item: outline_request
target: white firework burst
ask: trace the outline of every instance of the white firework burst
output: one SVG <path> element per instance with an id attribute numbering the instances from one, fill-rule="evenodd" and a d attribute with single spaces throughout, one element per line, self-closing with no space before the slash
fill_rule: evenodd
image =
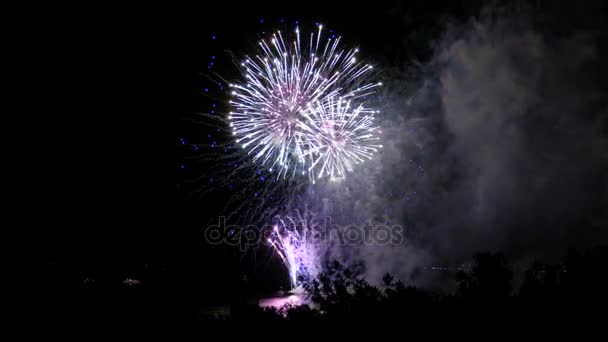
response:
<path id="1" fill-rule="evenodd" d="M 288 44 L 280 31 L 273 34 L 269 44 L 266 40 L 259 41 L 260 51 L 254 58 L 246 57 L 241 65 L 245 83 L 231 84 L 233 98 L 230 102 L 233 110 L 228 117 L 232 131 L 241 147 L 247 150 L 255 162 L 277 171 L 277 177 L 292 177 L 298 174 L 307 174 L 311 180 L 328 175 L 333 179 L 343 177 L 345 172 L 352 170 L 352 164 L 362 161 L 363 157 L 370 157 L 379 145 L 367 146 L 375 129 L 372 124 L 374 111 L 363 107 L 362 100 L 382 84 L 365 82 L 373 66 L 357 61 L 358 49 L 345 50 L 340 47 L 340 38 L 335 39 L 329 38 L 322 43 L 322 26 L 319 25 L 317 34 L 311 33 L 309 39 L 302 39 L 298 27 L 295 31 L 295 39 Z M 359 101 L 354 110 L 349 107 Z M 338 149 L 336 143 L 343 144 Z"/>
<path id="2" fill-rule="evenodd" d="M 310 105 L 304 113 L 308 120 L 308 124 L 304 125 L 305 137 L 314 136 L 307 143 L 308 148 L 305 154 L 306 158 L 311 160 L 308 170 L 312 182 L 327 175 L 333 181 L 343 179 L 347 172 L 353 171 L 354 165 L 361 163 L 373 156 L 382 146 L 376 133 L 382 133 L 374 123 L 374 115 L 377 111 L 366 109 L 361 103 L 355 108 L 351 108 L 351 101 L 338 98 L 329 97 L 323 102 L 318 101 Z"/>

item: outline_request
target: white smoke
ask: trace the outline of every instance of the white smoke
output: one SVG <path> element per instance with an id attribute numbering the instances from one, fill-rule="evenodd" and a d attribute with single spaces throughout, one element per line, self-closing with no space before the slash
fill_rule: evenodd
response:
<path id="1" fill-rule="evenodd" d="M 363 274 L 371 281 L 379 281 L 382 274 L 389 272 L 406 281 L 428 281 L 414 278 L 418 269 L 434 262 L 460 262 L 477 250 L 501 250 L 518 258 L 542 257 L 553 252 L 560 255 L 571 244 L 607 241 L 606 227 L 580 226 L 583 221 L 597 222 L 605 218 L 598 208 L 605 208 L 607 199 L 608 143 L 606 136 L 608 105 L 602 83 L 597 36 L 591 32 L 575 31 L 554 35 L 545 33 L 539 25 L 520 13 L 495 12 L 461 25 L 448 25 L 442 39 L 436 44 L 434 57 L 426 64 L 417 66 L 407 65 L 388 70 L 385 90 L 381 96 L 385 117 L 382 136 L 384 148 L 378 158 L 362 165 L 341 184 L 318 185 L 310 195 L 311 200 L 324 202 L 324 212 L 339 224 L 360 224 L 365 221 L 403 225 L 406 231 L 405 240 L 400 246 L 365 245 L 334 248 L 332 256 L 352 263 L 363 262 Z M 595 232 L 591 235 L 577 229 L 591 229 Z M 592 236 L 595 241 L 586 241 L 585 236 Z"/>

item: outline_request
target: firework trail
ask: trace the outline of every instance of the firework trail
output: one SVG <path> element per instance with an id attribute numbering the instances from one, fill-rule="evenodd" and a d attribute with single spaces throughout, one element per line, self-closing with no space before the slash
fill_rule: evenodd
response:
<path id="1" fill-rule="evenodd" d="M 240 67 L 246 83 L 231 84 L 233 98 L 230 102 L 233 109 L 228 118 L 236 142 L 252 156 L 253 161 L 265 166 L 270 170 L 276 170 L 277 178 L 292 178 L 297 174 L 308 175 L 310 181 L 327 176 L 332 180 L 343 178 L 345 173 L 352 170 L 352 165 L 371 157 L 380 146 L 375 135 L 379 132 L 373 121 L 373 114 L 378 112 L 363 106 L 363 100 L 373 92 L 382 83 L 366 81 L 373 66 L 357 61 L 358 49 L 345 50 L 340 47 L 340 36 L 336 39 L 329 38 L 322 43 L 322 25 L 319 25 L 317 34 L 311 33 L 309 39 L 301 37 L 299 29 L 295 29 L 295 40 L 287 44 L 280 30 L 273 35 L 270 44 L 265 40 L 260 41 L 258 54 L 254 57 L 246 57 Z"/>
<path id="2" fill-rule="evenodd" d="M 299 278 L 303 278 L 314 277 L 320 270 L 320 262 L 319 257 L 322 253 L 321 249 L 322 245 L 321 241 L 315 241 L 316 236 L 313 231 L 316 225 L 298 212 L 296 217 L 287 216 L 278 218 L 267 241 L 273 248 L 280 257 L 288 270 L 291 284 L 293 289 L 297 288 Z"/>

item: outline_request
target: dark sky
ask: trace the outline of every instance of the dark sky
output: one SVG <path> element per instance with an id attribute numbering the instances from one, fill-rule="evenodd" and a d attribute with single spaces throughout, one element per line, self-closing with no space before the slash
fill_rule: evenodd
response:
<path id="1" fill-rule="evenodd" d="M 192 62 L 192 95 L 193 111 L 207 113 L 215 108 L 220 113 L 225 102 L 225 92 L 209 79 L 210 72 L 214 71 L 229 79 L 238 76 L 228 53 L 233 52 L 237 55 L 253 51 L 259 38 L 277 29 L 290 30 L 297 24 L 303 28 L 312 28 L 317 23 L 323 23 L 326 32 L 341 34 L 345 40 L 361 46 L 368 58 L 373 58 L 375 63 L 392 65 L 400 64 L 405 60 L 426 60 L 432 55 L 432 41 L 440 36 L 442 28 L 448 15 L 453 20 L 460 20 L 474 14 L 479 8 L 478 2 L 453 2 L 438 6 L 431 6 L 422 1 L 405 4 L 396 1 L 378 4 L 369 8 L 358 6 L 339 6 L 316 2 L 294 8 L 279 5 L 257 6 L 247 5 L 237 8 L 218 9 L 207 14 L 205 21 L 194 15 L 190 24 L 192 44 L 188 56 Z M 201 195 L 199 190 L 218 187 L 208 181 L 214 175 L 201 177 L 203 181 L 199 181 L 200 174 L 214 167 L 214 163 L 193 163 L 187 159 L 191 152 L 189 147 L 178 146 L 177 172 L 178 176 L 179 223 L 189 234 L 200 229 L 202 225 L 223 214 L 223 205 L 238 191 L 229 185 L 208 195 Z M 277 273 L 281 279 L 280 265 L 263 253 L 259 251 L 256 257 L 249 255 L 240 260 L 226 261 L 229 266 L 228 271 L 234 273 L 235 266 L 239 272 L 255 276 L 263 283 L 268 278 L 276 284 Z M 226 137 L 212 129 L 206 129 L 191 123 L 192 113 L 184 113 L 185 119 L 177 123 L 182 134 L 177 137 L 179 146 L 183 137 L 187 145 L 192 142 L 207 144 L 217 141 L 219 145 Z M 204 247 L 192 253 L 202 253 L 204 258 L 208 257 Z M 219 267 L 218 272 L 226 271 Z M 211 259 L 215 256 L 211 251 Z M 208 217 L 201 213 L 208 213 Z"/>
<path id="2" fill-rule="evenodd" d="M 78 282 L 89 274 L 102 278 L 116 279 L 167 268 L 172 281 L 187 283 L 190 290 L 205 288 L 232 289 L 243 272 L 265 277 L 275 284 L 281 281 L 277 264 L 261 259 L 243 258 L 232 250 L 207 246 L 201 239 L 201 228 L 216 216 L 223 204 L 232 196 L 230 189 L 215 191 L 210 195 L 200 195 L 199 190 L 208 186 L 197 177 L 207 172 L 211 164 L 190 162 L 192 144 L 209 144 L 208 132 L 192 122 L 195 113 L 208 111 L 212 103 L 218 103 L 220 110 L 226 95 L 208 79 L 210 57 L 215 56 L 213 70 L 226 77 L 235 77 L 235 71 L 225 51 L 250 51 L 261 34 L 282 27 L 290 27 L 297 20 L 303 26 L 320 22 L 344 36 L 347 42 L 356 42 L 375 63 L 404 76 L 410 70 L 420 70 L 412 76 L 412 84 L 423 84 L 425 75 L 432 74 L 433 65 L 420 69 L 410 68 L 436 61 L 438 46 L 449 40 L 448 34 L 456 34 L 473 17 L 478 17 L 487 4 L 481 1 L 430 2 L 426 1 L 383 1 L 360 5 L 336 5 L 323 2 L 308 2 L 304 5 L 274 4 L 236 5 L 232 3 L 203 5 L 187 10 L 185 16 L 158 19 L 159 27 L 164 24 L 172 29 L 158 31 L 158 37 L 172 42 L 169 48 L 158 46 L 153 52 L 163 65 L 162 70 L 179 77 L 160 78 L 171 91 L 170 102 L 174 103 L 157 124 L 147 125 L 146 110 L 139 100 L 154 108 L 158 102 L 148 94 L 146 82 L 157 73 L 156 65 L 147 60 L 148 54 L 138 54 L 127 63 L 115 62 L 122 55 L 91 49 L 95 59 L 81 65 L 92 77 L 114 68 L 112 63 L 119 64 L 111 74 L 118 77 L 92 89 L 119 89 L 130 106 L 122 108 L 122 101 L 106 105 L 102 91 L 90 101 L 80 100 L 77 107 L 86 113 L 91 106 L 100 105 L 91 115 L 101 121 L 75 121 L 82 124 L 79 132 L 66 135 L 58 146 L 71 152 L 64 160 L 75 167 L 67 171 L 59 170 L 62 159 L 58 157 L 42 160 L 47 172 L 39 177 L 49 184 L 35 198 L 46 207 L 40 214 L 58 225 L 34 230 L 42 239 L 42 252 L 51 278 L 59 282 Z M 575 2 L 532 1 L 520 3 L 532 20 L 542 22 L 543 37 L 564 37 L 575 31 L 599 33 L 601 43 L 605 41 L 606 8 L 601 1 Z M 131 51 L 140 37 L 153 38 L 156 34 L 145 33 L 124 36 L 118 45 L 129 47 L 124 52 Z M 472 253 L 467 250 L 456 253 L 430 237 L 429 245 L 441 252 L 442 257 Z M 168 153 L 156 152 L 157 144 L 149 141 L 165 134 L 169 136 Z M 103 148 L 105 140 L 109 148 L 115 130 L 129 142 L 108 150 Z M 589 85 L 586 91 L 602 93 L 605 84 L 583 81 L 575 84 Z M 419 215 L 431 223 L 438 214 L 423 206 Z M 72 140 L 90 142 L 91 150 L 70 148 Z M 77 186 L 70 188 L 68 200 L 58 200 L 68 182 Z M 583 159 L 577 164 L 586 171 L 598 166 Z M 103 123 L 103 132 L 90 133 L 86 128 Z M 444 202 L 446 211 L 454 209 L 452 203 L 462 200 L 456 197 Z M 437 184 L 434 179 L 420 186 L 433 192 Z M 505 247 L 521 246 L 529 241 L 514 239 L 515 243 L 504 243 Z M 566 86 L 573 79 L 565 77 L 552 80 Z M 146 66 L 134 77 L 130 75 L 132 66 L 142 69 L 140 63 Z M 120 84 L 120 75 L 130 76 L 128 84 Z M 533 239 L 544 243 L 544 233 L 535 234 Z M 544 215 L 555 211 L 534 205 Z M 577 189 L 606 185 L 600 181 Z M 444 232 L 440 221 L 431 231 Z M 445 167 L 448 159 L 438 159 L 437 165 Z M 226 137 L 214 132 L 214 139 L 220 141 Z M 476 141 L 468 141 L 459 147 L 465 149 Z M 553 52 L 568 54 L 559 48 L 547 49 Z M 606 50 L 604 43 L 598 51 L 602 57 Z M 112 120 L 104 120 L 105 113 L 112 113 Z M 456 182 L 456 178 L 447 177 L 443 182 Z M 471 243 L 467 248 L 480 248 L 479 244 Z M 173 131 L 168 121 L 177 120 Z M 570 171 L 579 176 L 576 165 Z M 585 190 L 575 192 L 577 196 L 585 195 Z M 425 96 L 417 96 L 418 101 L 425 101 Z M 452 156 L 455 150 L 440 156 Z M 135 120 L 131 119 L 134 112 L 139 114 Z M 138 80 L 140 72 L 147 77 Z M 575 91 L 573 96 L 585 99 Z M 557 191 L 552 196 L 565 196 Z M 128 95 L 131 88 L 137 95 Z M 516 234 L 526 234 L 526 228 Z M 186 139 L 185 147 L 179 139 Z M 605 67 L 597 72 L 605 73 Z"/>

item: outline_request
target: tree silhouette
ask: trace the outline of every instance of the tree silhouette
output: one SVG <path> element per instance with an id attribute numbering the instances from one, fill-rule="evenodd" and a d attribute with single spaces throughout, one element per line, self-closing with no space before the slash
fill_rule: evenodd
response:
<path id="1" fill-rule="evenodd" d="M 487 253 L 476 253 L 474 256 L 474 266 L 470 272 L 463 271 L 459 271 L 456 276 L 459 288 L 459 292 L 464 298 L 487 299 L 493 298 L 495 299 L 508 297 L 511 293 L 512 289 L 511 282 L 513 275 L 505 257 L 502 253 Z"/>
<path id="2" fill-rule="evenodd" d="M 406 285 L 389 274 L 383 276 L 379 287 L 373 285 L 336 261 L 327 264 L 324 272 L 304 282 L 304 287 L 310 301 L 310 305 L 288 305 L 282 308 L 260 308 L 256 305 L 241 303 L 232 307 L 232 319 L 239 321 L 342 321 L 350 324 L 354 322 L 407 322 L 411 324 L 453 322 L 495 322 L 516 321 L 520 323 L 542 324 L 575 320 L 601 319 L 601 315 L 594 314 L 588 307 L 603 309 L 607 303 L 608 273 L 608 248 L 603 246 L 584 253 L 570 251 L 563 264 L 546 264 L 536 261 L 523 273 L 523 282 L 518 292 L 512 293 L 513 272 L 503 253 L 475 253 L 473 265 L 470 271 L 458 271 L 455 276 L 458 286 L 456 293 L 433 292 L 427 289 Z"/>

